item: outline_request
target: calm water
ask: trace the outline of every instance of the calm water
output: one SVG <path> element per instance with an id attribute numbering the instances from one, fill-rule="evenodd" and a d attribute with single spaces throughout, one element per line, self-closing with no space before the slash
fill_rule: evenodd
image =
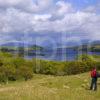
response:
<path id="1" fill-rule="evenodd" d="M 62 61 L 67 61 L 78 60 L 76 59 L 78 55 L 82 54 L 82 52 L 75 51 L 75 50 L 70 49 L 68 50 L 50 50 L 42 51 L 41 53 L 37 51 L 37 55 L 35 56 L 25 56 L 26 59 L 39 58 L 40 59 L 49 60 Z M 100 55 L 100 52 L 89 52 L 87 53 L 92 55 L 93 54 Z M 39 53 L 43 55 L 38 55 Z"/>

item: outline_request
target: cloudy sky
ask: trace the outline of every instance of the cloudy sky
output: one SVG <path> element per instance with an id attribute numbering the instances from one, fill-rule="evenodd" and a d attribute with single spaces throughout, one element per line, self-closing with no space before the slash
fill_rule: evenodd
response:
<path id="1" fill-rule="evenodd" d="M 66 43 L 64 42 L 69 41 L 88 40 L 100 40 L 100 0 L 0 0 L 0 43 L 4 43 L 10 41 L 22 41 L 33 42 L 34 44 L 34 39 L 35 40 L 40 44 L 45 41 L 47 44 L 48 42 L 48 41 L 53 43 L 53 42 L 57 41 L 57 43 Z"/>

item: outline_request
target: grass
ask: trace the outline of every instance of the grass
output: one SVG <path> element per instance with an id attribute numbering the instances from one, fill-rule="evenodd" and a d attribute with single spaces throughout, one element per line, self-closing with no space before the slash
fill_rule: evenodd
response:
<path id="1" fill-rule="evenodd" d="M 98 91 L 94 92 L 95 91 L 86 90 L 89 88 L 90 80 L 89 73 L 84 73 L 84 74 L 68 76 L 60 76 L 42 75 L 37 75 L 35 74 L 32 80 L 25 82 L 23 81 L 10 83 L 6 85 L 0 85 L 0 100 L 100 100 L 100 78 L 98 81 Z"/>

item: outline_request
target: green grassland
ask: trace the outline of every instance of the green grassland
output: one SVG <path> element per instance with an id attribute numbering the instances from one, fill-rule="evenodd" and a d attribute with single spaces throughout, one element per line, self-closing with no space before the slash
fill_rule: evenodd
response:
<path id="1" fill-rule="evenodd" d="M 0 100 L 100 100 L 100 79 L 98 79 L 98 90 L 96 91 L 92 91 L 88 90 L 89 88 L 90 82 L 90 78 L 89 73 L 83 73 L 83 74 L 67 76 L 58 76 L 46 75 L 34 74 L 33 79 L 25 82 L 25 81 L 20 80 L 22 81 L 9 82 L 9 84 L 3 85 L 5 84 L 1 84 L 0 87 Z"/>

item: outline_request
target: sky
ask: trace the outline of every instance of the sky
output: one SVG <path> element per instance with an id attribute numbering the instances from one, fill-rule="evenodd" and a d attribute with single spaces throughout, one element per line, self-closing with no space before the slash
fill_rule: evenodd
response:
<path id="1" fill-rule="evenodd" d="M 59 44 L 65 44 L 70 41 L 75 41 L 77 42 L 85 40 L 89 40 L 91 41 L 96 40 L 100 40 L 100 0 L 0 0 L 0 44 L 11 41 L 28 42 L 33 43 L 33 45 L 36 41 L 38 45 L 43 43 L 50 44 L 48 43 L 54 44 L 55 42 Z"/>

